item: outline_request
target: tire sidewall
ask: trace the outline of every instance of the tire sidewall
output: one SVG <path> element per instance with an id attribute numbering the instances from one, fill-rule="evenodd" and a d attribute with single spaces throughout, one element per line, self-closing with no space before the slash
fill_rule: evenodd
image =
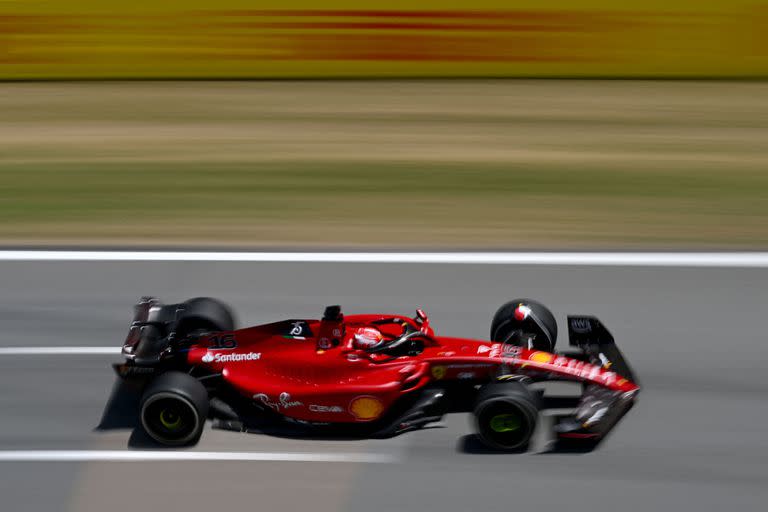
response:
<path id="1" fill-rule="evenodd" d="M 178 337 L 183 338 L 196 331 L 208 332 L 219 331 L 231 331 L 236 328 L 234 314 L 228 306 L 219 300 L 208 297 L 198 297 L 193 299 L 188 300 L 184 302 L 185 307 L 177 321 L 175 328 Z"/>
<path id="2" fill-rule="evenodd" d="M 202 434 L 208 413 L 209 403 L 208 391 L 198 380 L 182 372 L 171 371 L 161 374 L 147 384 L 142 397 L 139 413 L 142 428 L 147 435 L 158 443 L 168 446 L 179 446 L 196 444 Z M 153 431 L 147 419 L 147 413 L 148 407 L 160 399 L 171 399 L 179 401 L 193 413 L 194 421 L 194 427 L 188 435 L 178 439 L 168 439 Z"/>
<path id="3" fill-rule="evenodd" d="M 476 430 L 478 435 L 484 444 L 494 449 L 502 451 L 513 451 L 523 449 L 527 447 L 535 431 L 538 413 L 533 407 L 526 403 L 521 401 L 503 397 L 496 397 L 486 401 L 479 405 L 474 414 Z M 512 405 L 521 411 L 528 431 L 526 436 L 518 443 L 514 445 L 505 445 L 497 442 L 488 436 L 489 425 L 481 423 L 481 419 L 483 415 L 489 407 L 494 406 L 500 403 L 506 405 Z"/>
<path id="4" fill-rule="evenodd" d="M 142 403 L 140 414 L 140 419 L 143 429 L 152 439 L 161 444 L 169 446 L 183 446 L 197 441 L 201 436 L 204 425 L 205 419 L 201 417 L 201 412 L 190 399 L 178 393 L 170 391 L 162 391 L 153 394 L 145 399 Z M 194 427 L 188 435 L 179 439 L 168 439 L 158 435 L 150 428 L 147 421 L 146 414 L 147 408 L 155 402 L 161 399 L 168 399 L 170 398 L 182 402 L 193 413 L 195 422 Z"/>
<path id="5" fill-rule="evenodd" d="M 516 382 L 495 382 L 487 385 L 480 390 L 473 414 L 476 431 L 481 441 L 487 446 L 495 450 L 504 451 L 516 451 L 526 449 L 535 432 L 539 416 L 539 406 L 537 398 L 526 385 Z M 528 430 L 526 437 L 513 446 L 504 445 L 495 441 L 488 436 L 489 425 L 484 423 L 482 418 L 488 407 L 499 405 L 514 406 L 519 410 Z"/>
<path id="6" fill-rule="evenodd" d="M 542 329 L 544 335 L 548 341 L 548 347 L 537 347 L 537 349 L 552 352 L 556 345 L 558 331 L 556 319 L 553 314 L 546 306 L 539 302 L 531 299 L 523 298 L 518 298 L 504 304 L 497 310 L 492 319 L 491 325 L 490 338 L 492 341 L 501 342 L 499 334 L 502 332 L 507 332 L 507 326 L 520 323 L 513 316 L 518 304 L 524 304 L 528 306 L 532 309 L 535 316 L 541 324 L 537 329 Z M 513 327 L 509 332 L 515 331 Z"/>

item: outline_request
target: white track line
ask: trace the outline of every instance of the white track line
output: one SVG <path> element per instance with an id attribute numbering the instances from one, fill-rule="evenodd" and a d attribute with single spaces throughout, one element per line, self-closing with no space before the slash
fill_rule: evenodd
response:
<path id="1" fill-rule="evenodd" d="M 405 263 L 555 265 L 705 267 L 768 267 L 768 252 L 455 252 L 177 252 L 143 251 L 64 251 L 6 250 L 0 252 L 0 261 L 144 261 L 159 262 L 163 261 L 234 262 L 319 262 L 342 263 Z"/>
<path id="2" fill-rule="evenodd" d="M 133 451 L 123 450 L 9 450 L 0 452 L 0 462 L 91 462 L 172 461 L 236 461 L 257 462 L 261 461 L 280 462 L 310 462 L 375 463 L 395 463 L 397 458 L 385 454 L 363 453 L 350 453 L 346 454 L 332 453 L 251 452 L 211 452 L 156 450 L 152 451 L 137 450 Z"/>
<path id="3" fill-rule="evenodd" d="M 63 346 L 61 347 L 0 347 L 0 356 L 9 355 L 100 355 L 119 355 L 121 352 L 121 347 L 73 347 Z"/>

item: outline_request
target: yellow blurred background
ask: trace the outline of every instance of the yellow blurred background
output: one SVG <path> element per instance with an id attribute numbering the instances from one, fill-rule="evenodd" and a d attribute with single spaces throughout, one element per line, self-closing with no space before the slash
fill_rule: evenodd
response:
<path id="1" fill-rule="evenodd" d="M 632 0 L 623 2 L 599 0 L 326 1 L 165 0 L 156 3 L 83 0 L 0 0 L 0 244 L 92 244 L 288 246 L 553 247 L 768 247 L 768 65 L 768 3 L 743 0 Z"/>
<path id="2" fill-rule="evenodd" d="M 510 0 L 328 1 L 166 0 L 155 2 L 76 0 L 0 0 L 0 79 L 95 78 L 224 78 L 473 76 L 478 77 L 527 76 L 618 77 L 760 77 L 768 75 L 768 4 L 747 0 L 621 0 Z"/>

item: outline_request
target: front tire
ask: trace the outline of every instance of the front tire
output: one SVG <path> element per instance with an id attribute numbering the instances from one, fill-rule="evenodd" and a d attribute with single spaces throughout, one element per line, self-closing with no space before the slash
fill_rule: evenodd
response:
<path id="1" fill-rule="evenodd" d="M 532 340 L 533 346 L 524 347 L 553 353 L 555 346 L 558 332 L 556 319 L 552 313 L 545 305 L 530 299 L 520 298 L 506 303 L 499 308 L 492 319 L 490 336 L 493 341 L 501 343 L 510 343 L 516 332 L 523 332 L 535 335 Z M 521 306 L 526 307 L 527 317 L 523 318 L 516 316 L 516 312 Z"/>
<path id="2" fill-rule="evenodd" d="M 146 434 L 158 443 L 168 446 L 186 446 L 196 444 L 201 437 L 209 407 L 208 394 L 204 386 L 194 378 L 187 374 L 179 372 L 167 372 L 159 376 L 149 383 L 141 399 L 140 416 L 142 427 Z"/>
<path id="3" fill-rule="evenodd" d="M 489 384 L 483 387 L 478 395 L 474 412 L 475 422 L 478 436 L 485 445 L 492 449 L 502 451 L 522 451 L 527 449 L 536 427 L 539 413 L 539 406 L 537 396 L 523 384 L 518 382 L 499 382 Z"/>

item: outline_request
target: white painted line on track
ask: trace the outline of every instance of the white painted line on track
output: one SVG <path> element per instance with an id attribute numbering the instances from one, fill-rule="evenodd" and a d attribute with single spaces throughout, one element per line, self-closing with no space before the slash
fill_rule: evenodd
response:
<path id="1" fill-rule="evenodd" d="M 157 450 L 151 451 L 141 450 L 9 450 L 0 452 L 0 462 L 116 462 L 181 461 L 201 461 L 290 462 L 389 463 L 397 462 L 397 458 L 390 455 L 370 453 L 343 453 L 253 452 L 213 452 Z"/>
<path id="2" fill-rule="evenodd" d="M 768 252 L 172 252 L 150 251 L 88 251 L 6 250 L 0 252 L 0 261 L 118 261 L 179 262 L 183 261 L 198 262 L 316 262 L 339 263 L 410 263 L 455 264 L 544 265 L 588 266 L 656 266 L 679 267 L 768 267 Z"/>
<path id="3" fill-rule="evenodd" d="M 17 355 L 112 355 L 119 355 L 121 352 L 121 347 L 73 347 L 63 346 L 61 347 L 0 347 L 0 356 Z"/>

